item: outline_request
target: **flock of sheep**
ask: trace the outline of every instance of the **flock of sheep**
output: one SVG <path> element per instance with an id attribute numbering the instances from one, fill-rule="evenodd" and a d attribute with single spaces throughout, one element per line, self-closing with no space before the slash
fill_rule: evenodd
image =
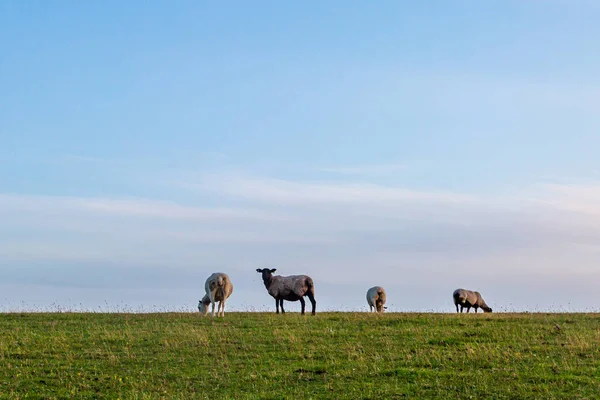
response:
<path id="1" fill-rule="evenodd" d="M 262 275 L 263 282 L 268 292 L 276 301 L 276 313 L 285 313 L 283 301 L 301 301 L 301 314 L 305 315 L 305 295 L 312 304 L 312 316 L 316 311 L 316 303 L 313 279 L 306 275 L 278 276 L 273 275 L 276 269 L 263 268 L 255 270 Z M 218 301 L 217 316 L 224 316 L 225 304 L 233 291 L 233 285 L 227 273 L 218 272 L 210 275 L 205 282 L 205 296 L 199 301 L 198 308 L 202 316 L 208 315 L 208 305 L 212 306 L 211 316 L 215 317 L 215 306 Z M 480 307 L 484 312 L 492 312 L 492 310 L 486 303 L 479 292 L 462 289 L 457 289 L 452 293 L 457 312 L 463 312 L 464 307 L 469 312 L 473 307 L 476 313 Z M 367 291 L 366 298 L 371 312 L 382 313 L 385 308 L 386 298 L 386 292 L 382 286 L 374 286 Z"/>

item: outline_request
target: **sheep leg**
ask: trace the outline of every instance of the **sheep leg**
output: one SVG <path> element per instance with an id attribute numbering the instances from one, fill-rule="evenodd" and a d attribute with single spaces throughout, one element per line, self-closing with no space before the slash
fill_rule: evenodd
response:
<path id="1" fill-rule="evenodd" d="M 276 314 L 279 314 L 280 313 L 279 306 L 279 299 L 276 298 Z"/>
<path id="2" fill-rule="evenodd" d="M 212 309 L 211 313 L 211 317 L 214 317 L 215 315 L 215 306 L 216 302 L 215 301 L 211 301 Z"/>
<path id="3" fill-rule="evenodd" d="M 307 295 L 308 296 L 312 306 L 312 314 L 314 317 L 315 313 L 316 307 L 316 302 L 314 296 L 314 294 L 309 292 Z"/>
<path id="4" fill-rule="evenodd" d="M 477 313 L 478 309 L 477 307 L 474 307 L 474 312 Z"/>
<path id="5" fill-rule="evenodd" d="M 284 300 L 282 299 L 284 298 L 280 299 L 280 303 L 281 309 L 282 314 L 285 314 L 284 305 L 283 307 Z"/>
<path id="6" fill-rule="evenodd" d="M 467 306 L 467 313 L 469 313 L 471 307 L 469 306 Z"/>
<path id="7" fill-rule="evenodd" d="M 458 303 L 455 304 L 456 308 L 456 312 L 458 313 L 459 312 L 459 308 Z"/>
<path id="8" fill-rule="evenodd" d="M 370 312 L 373 312 L 373 305 L 369 305 L 370 307 Z"/>
<path id="9" fill-rule="evenodd" d="M 464 306 L 461 304 L 460 311 L 462 314 L 463 312 Z"/>
<path id="10" fill-rule="evenodd" d="M 301 315 L 304 315 L 305 313 L 305 300 L 301 297 L 299 300 L 301 304 Z"/>
<path id="11" fill-rule="evenodd" d="M 224 317 L 224 310 L 225 306 L 225 302 L 224 300 L 219 303 L 219 309 L 220 313 L 218 313 L 218 315 L 220 314 L 221 317 Z"/>

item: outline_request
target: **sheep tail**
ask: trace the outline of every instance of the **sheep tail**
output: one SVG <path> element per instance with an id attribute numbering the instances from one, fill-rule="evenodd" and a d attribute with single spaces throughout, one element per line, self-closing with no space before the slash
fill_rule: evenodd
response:
<path id="1" fill-rule="evenodd" d="M 225 299 L 225 295 L 226 281 L 227 281 L 226 277 L 222 276 L 218 276 L 217 281 L 216 293 L 216 297 L 221 299 Z"/>
<path id="2" fill-rule="evenodd" d="M 313 280 L 309 277 L 306 279 L 307 293 L 311 293 L 314 297 L 314 284 Z"/>
<path id="3" fill-rule="evenodd" d="M 379 289 L 378 292 L 378 294 L 380 301 L 385 302 L 386 300 L 386 294 L 384 290 L 383 289 Z"/>
<path id="4" fill-rule="evenodd" d="M 216 291 L 215 295 L 216 295 L 215 297 L 219 299 L 225 300 L 225 287 L 223 286 L 219 286 Z"/>
<path id="5" fill-rule="evenodd" d="M 461 293 L 458 293 L 454 296 L 455 304 L 462 304 L 466 302 L 467 298 L 467 296 Z"/>

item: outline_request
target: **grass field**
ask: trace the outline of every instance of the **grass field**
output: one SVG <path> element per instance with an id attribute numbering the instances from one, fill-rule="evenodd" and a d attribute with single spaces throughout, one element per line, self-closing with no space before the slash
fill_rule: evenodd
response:
<path id="1" fill-rule="evenodd" d="M 314 317 L 289 313 L 285 315 L 258 313 L 228 313 L 224 319 L 200 318 L 197 314 L 175 313 L 141 314 L 14 313 L 0 315 L 0 393 L 3 398 L 240 398 L 313 399 L 322 398 L 434 398 L 445 399 L 460 398 L 537 399 L 596 398 L 600 395 L 600 314 L 388 314 L 381 316 L 364 313 L 321 313 Z"/>

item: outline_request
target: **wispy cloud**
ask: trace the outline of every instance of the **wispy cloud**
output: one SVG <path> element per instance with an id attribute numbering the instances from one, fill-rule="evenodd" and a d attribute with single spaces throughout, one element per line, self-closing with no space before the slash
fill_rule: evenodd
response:
<path id="1" fill-rule="evenodd" d="M 119 215 L 134 217 L 146 217 L 199 220 L 225 220 L 229 219 L 268 220 L 278 220 L 289 221 L 289 216 L 266 211 L 247 208 L 233 208 L 186 206 L 172 202 L 138 198 L 123 199 L 88 197 L 44 196 L 32 196 L 8 194 L 0 194 L 0 209 L 17 209 L 25 211 L 52 211 L 58 209 L 76 211 L 86 210 L 93 213 Z"/>
<path id="2" fill-rule="evenodd" d="M 169 271 L 197 271 L 201 275 L 218 270 L 228 270 L 238 279 L 251 281 L 254 266 L 274 265 L 284 274 L 302 272 L 314 275 L 322 292 L 331 287 L 386 283 L 393 291 L 429 290 L 433 287 L 469 286 L 479 288 L 500 299 L 503 291 L 492 292 L 499 282 L 523 281 L 542 274 L 549 285 L 558 285 L 568 265 L 568 279 L 600 279 L 597 266 L 600 261 L 600 217 L 593 207 L 600 192 L 600 185 L 539 185 L 523 189 L 518 196 L 488 198 L 461 193 L 429 192 L 379 185 L 330 182 L 303 182 L 256 177 L 210 175 L 197 184 L 201 192 L 209 191 L 225 201 L 236 199 L 241 203 L 237 208 L 213 208 L 149 199 L 128 199 L 8 195 L 0 195 L 0 257 L 5 265 L 52 265 L 71 262 L 85 269 L 87 265 L 111 265 L 115 268 L 164 268 L 162 274 L 175 282 Z M 334 301 L 354 305 L 355 293 L 338 292 Z M 437 307 L 434 302 L 445 303 L 445 294 L 432 294 L 428 306 Z M 53 270 L 54 280 L 60 284 L 61 268 Z M 433 274 L 438 280 L 430 282 Z"/>
<path id="3" fill-rule="evenodd" d="M 232 208 L 213 208 L 184 206 L 176 203 L 144 199 L 126 200 L 104 199 L 93 199 L 78 199 L 74 202 L 83 208 L 100 212 L 111 214 L 119 214 L 129 216 L 136 216 L 170 218 L 201 220 L 215 220 L 238 219 L 261 220 L 289 220 L 290 218 L 281 214 L 245 208 L 234 209 Z"/>
<path id="4" fill-rule="evenodd" d="M 66 162 L 81 163 L 111 163 L 118 162 L 117 160 L 104 158 L 85 155 L 71 154 L 65 154 L 59 159 Z"/>
<path id="5" fill-rule="evenodd" d="M 320 169 L 320 171 L 344 175 L 381 175 L 386 175 L 399 172 L 406 169 L 406 165 L 399 163 L 392 163 L 390 164 L 374 164 L 355 166 L 326 167 Z"/>
<path id="6" fill-rule="evenodd" d="M 535 202 L 567 211 L 577 212 L 576 213 L 600 216 L 600 184 L 595 185 L 593 184 L 543 184 L 538 186 L 535 197 L 533 199 Z"/>
<path id="7" fill-rule="evenodd" d="M 420 191 L 397 187 L 391 187 L 365 183 L 313 182 L 304 182 L 258 177 L 248 177 L 236 175 L 229 175 L 214 174 L 206 175 L 196 183 L 191 183 L 186 186 L 215 192 L 223 195 L 239 197 L 249 200 L 271 203 L 288 204 L 361 204 L 386 203 L 408 201 L 443 202 L 451 203 L 462 202 L 470 202 L 475 200 L 475 196 L 439 191 Z"/>

